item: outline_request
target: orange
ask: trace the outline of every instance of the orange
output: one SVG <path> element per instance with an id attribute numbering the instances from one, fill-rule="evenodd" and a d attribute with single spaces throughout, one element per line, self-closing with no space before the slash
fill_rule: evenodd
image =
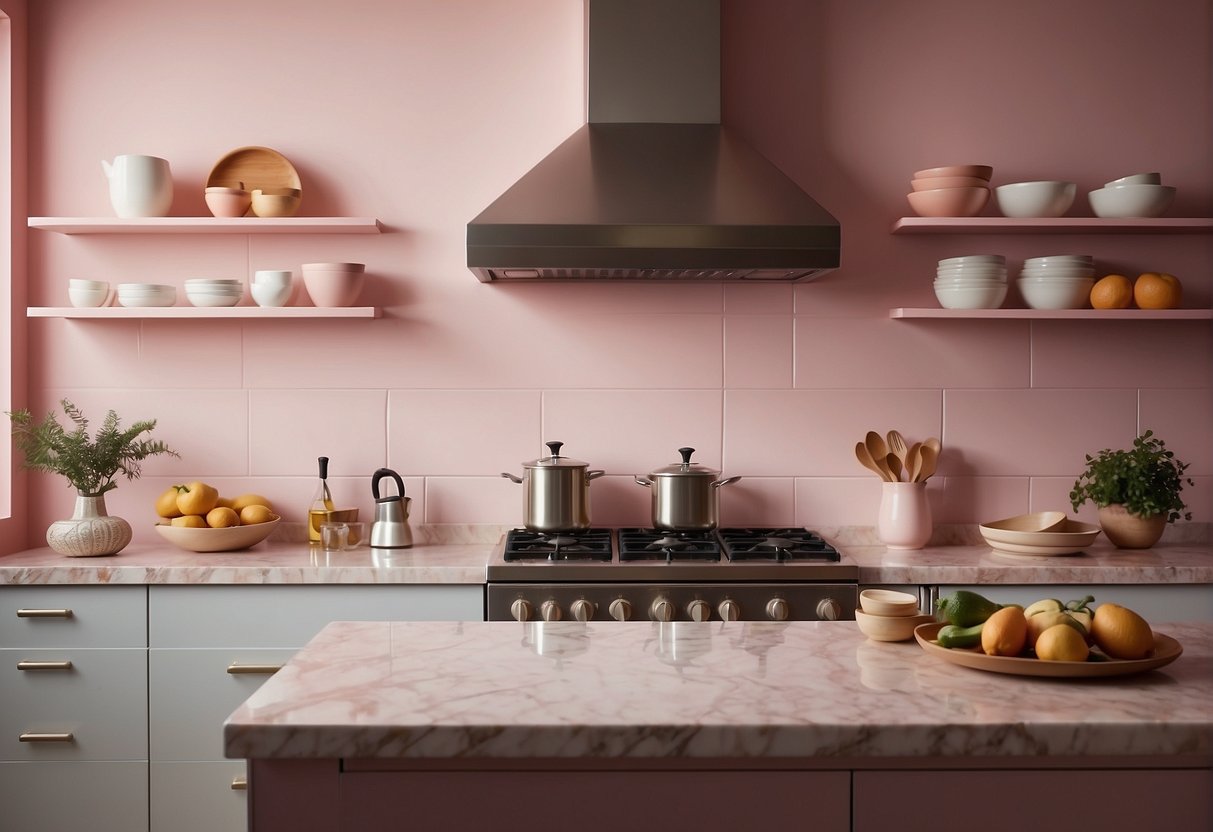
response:
<path id="1" fill-rule="evenodd" d="M 1091 629 L 1094 641 L 1107 656 L 1119 659 L 1143 659 L 1152 652 L 1154 644 L 1153 633 L 1148 623 L 1139 615 L 1130 609 L 1112 603 L 1103 603 L 1096 608 Z"/>
<path id="2" fill-rule="evenodd" d="M 1147 272 L 1140 274 L 1133 286 L 1133 295 L 1137 306 L 1142 309 L 1169 309 L 1178 308 L 1181 302 L 1182 290 L 1179 280 L 1172 274 Z"/>
<path id="3" fill-rule="evenodd" d="M 1092 286 L 1090 293 L 1090 302 L 1092 307 L 1096 309 L 1121 309 L 1128 308 L 1132 303 L 1134 294 L 1132 281 L 1126 276 L 1118 274 L 1110 274 L 1103 277 Z"/>
<path id="4" fill-rule="evenodd" d="M 1023 650 L 1027 640 L 1027 620 L 1022 608 L 1015 606 L 1008 606 L 1000 609 L 991 615 L 982 626 L 981 641 L 983 651 L 989 656 L 1018 656 Z"/>

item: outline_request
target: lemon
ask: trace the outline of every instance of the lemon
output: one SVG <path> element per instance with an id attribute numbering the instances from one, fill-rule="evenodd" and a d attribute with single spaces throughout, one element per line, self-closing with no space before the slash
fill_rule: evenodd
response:
<path id="1" fill-rule="evenodd" d="M 1080 630 L 1064 623 L 1057 623 L 1041 632 L 1036 642 L 1035 651 L 1039 659 L 1049 661 L 1085 661 L 1090 651 Z"/>
<path id="2" fill-rule="evenodd" d="M 179 487 L 175 485 L 165 490 L 157 499 L 155 503 L 155 508 L 157 515 L 163 518 L 171 518 L 180 516 L 182 513 L 178 508 L 176 503 L 179 492 Z"/>
<path id="3" fill-rule="evenodd" d="M 267 506 L 259 504 L 253 504 L 243 507 L 239 512 L 239 517 L 241 525 L 252 525 L 267 522 L 276 519 L 276 516 Z"/>
<path id="4" fill-rule="evenodd" d="M 175 527 L 194 528 L 207 528 L 207 524 L 205 518 L 199 515 L 185 515 L 172 518 L 171 525 Z"/>
<path id="5" fill-rule="evenodd" d="M 1153 633 L 1148 623 L 1139 615 L 1130 609 L 1111 603 L 1103 603 L 1096 608 L 1091 627 L 1091 633 L 1095 642 L 1107 656 L 1119 659 L 1143 659 L 1152 652 L 1154 644 Z"/>
<path id="6" fill-rule="evenodd" d="M 253 493 L 249 493 L 239 495 L 231 499 L 228 505 L 236 511 L 241 513 L 244 508 L 249 506 L 256 505 L 262 506 L 272 511 L 272 503 L 266 498 L 260 495 Z"/>
<path id="7" fill-rule="evenodd" d="M 223 528 L 241 525 L 240 517 L 234 509 L 226 507 L 216 507 L 207 513 L 206 518 L 206 524 L 212 528 Z"/>
<path id="8" fill-rule="evenodd" d="M 981 638 L 982 649 L 988 656 L 1015 656 L 1023 652 L 1027 639 L 1027 621 L 1022 608 L 1015 606 L 1006 606 L 993 613 L 986 621 L 982 629 Z"/>

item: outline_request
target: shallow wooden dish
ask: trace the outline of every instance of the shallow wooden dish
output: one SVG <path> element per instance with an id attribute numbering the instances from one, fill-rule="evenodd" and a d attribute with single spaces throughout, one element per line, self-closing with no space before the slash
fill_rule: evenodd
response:
<path id="1" fill-rule="evenodd" d="M 988 544 L 993 548 L 1016 553 L 1037 555 L 1066 554 L 1077 552 L 1092 544 L 1101 532 L 1100 527 L 1069 519 L 1061 512 L 1043 512 L 1036 515 L 1026 515 L 979 525 L 979 531 Z M 1021 522 L 1022 518 L 1061 514 L 1061 520 L 1051 523 L 1046 529 L 1027 529 L 1031 522 Z M 1051 519 L 1042 516 L 1039 522 Z"/>
<path id="2" fill-rule="evenodd" d="M 257 146 L 247 146 L 233 150 L 220 159 L 211 170 L 206 183 L 207 187 L 242 188 L 247 191 L 274 189 L 295 189 L 301 192 L 301 182 L 297 171 L 287 158 L 274 149 Z"/>
<path id="3" fill-rule="evenodd" d="M 1172 662 L 1182 654 L 1182 647 L 1175 639 L 1154 631 L 1154 648 L 1151 656 L 1141 660 L 1116 660 L 1076 662 L 1066 661 L 1044 661 L 1033 658 L 988 656 L 979 649 L 945 648 L 937 644 L 934 639 L 944 624 L 936 622 L 915 627 L 914 638 L 926 652 L 954 664 L 985 671 L 1014 675 L 1063 678 L 1084 678 L 1129 675 L 1156 669 Z"/>
<path id="4" fill-rule="evenodd" d="M 248 548 L 265 540 L 279 523 L 281 518 L 277 518 L 264 523 L 223 528 L 195 528 L 175 527 L 165 524 L 158 524 L 154 527 L 162 537 L 177 546 L 191 552 L 204 553 L 234 551 Z"/>

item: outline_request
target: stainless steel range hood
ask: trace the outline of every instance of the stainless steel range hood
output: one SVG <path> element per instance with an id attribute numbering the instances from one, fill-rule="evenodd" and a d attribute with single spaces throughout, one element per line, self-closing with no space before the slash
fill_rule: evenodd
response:
<path id="1" fill-rule="evenodd" d="M 770 162 L 720 124 L 720 12 L 718 0 L 586 0 L 589 123 L 580 128 L 467 225 L 467 264 L 480 280 L 573 280 L 592 279 L 792 281 L 810 279 L 839 266 L 840 232 L 838 221 Z"/>

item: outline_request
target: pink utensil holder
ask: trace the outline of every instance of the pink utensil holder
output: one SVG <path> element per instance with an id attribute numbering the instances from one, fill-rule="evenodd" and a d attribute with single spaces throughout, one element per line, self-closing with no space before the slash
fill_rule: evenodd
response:
<path id="1" fill-rule="evenodd" d="M 925 482 L 883 482 L 881 502 L 878 517 L 877 532 L 880 539 L 889 549 L 920 549 L 929 541 L 933 528 L 930 508 Z"/>

